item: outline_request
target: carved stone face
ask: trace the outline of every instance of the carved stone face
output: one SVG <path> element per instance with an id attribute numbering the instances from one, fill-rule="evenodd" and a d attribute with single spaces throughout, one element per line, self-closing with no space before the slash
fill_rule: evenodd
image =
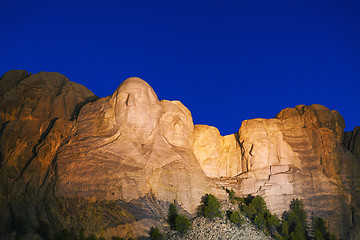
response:
<path id="1" fill-rule="evenodd" d="M 161 117 L 161 133 L 164 138 L 172 145 L 179 147 L 191 147 L 193 140 L 193 125 L 191 115 L 188 109 L 179 102 L 173 101 L 174 102 L 163 100 L 162 103 L 164 109 L 164 113 Z"/>
<path id="2" fill-rule="evenodd" d="M 151 87 L 144 81 L 138 78 L 129 78 L 122 83 L 113 95 L 113 99 L 115 96 L 115 122 L 123 126 L 125 131 L 129 128 L 133 131 L 148 135 L 153 131 L 160 116 L 161 110 L 161 105 L 155 93 Z"/>

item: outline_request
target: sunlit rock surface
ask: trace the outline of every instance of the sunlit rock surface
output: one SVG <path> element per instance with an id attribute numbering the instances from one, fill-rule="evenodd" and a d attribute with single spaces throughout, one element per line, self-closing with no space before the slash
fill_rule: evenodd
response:
<path id="1" fill-rule="evenodd" d="M 358 219 L 358 194 L 356 190 L 359 183 L 359 163 L 354 155 L 347 151 L 341 144 L 343 134 L 344 122 L 340 114 L 320 105 L 313 105 L 309 106 L 298 106 L 294 108 L 285 109 L 278 114 L 275 119 L 265 120 L 252 120 L 246 121 L 239 130 L 240 139 L 245 147 L 245 155 L 250 165 L 250 173 L 244 173 L 239 189 L 243 193 L 251 192 L 263 195 L 271 209 L 278 213 L 284 212 L 286 204 L 293 198 L 302 198 L 308 213 L 313 213 L 327 219 L 332 230 L 341 236 L 346 236 L 350 229 L 358 231 L 352 226 L 356 223 L 352 219 Z M 252 121 L 258 121 L 253 128 L 247 124 Z M 261 130 L 259 126 L 269 124 Z M 352 166 L 350 170 L 347 166 Z"/>
<path id="2" fill-rule="evenodd" d="M 203 195 L 209 192 L 224 198 L 226 194 L 222 187 L 233 188 L 238 195 L 259 194 L 264 197 L 271 211 L 280 214 L 287 209 L 292 198 L 302 198 L 309 215 L 313 213 L 326 219 L 332 231 L 344 239 L 359 239 L 359 193 L 360 189 L 359 128 L 344 134 L 345 122 L 340 114 L 321 105 L 299 106 L 282 110 L 274 119 L 253 119 L 244 121 L 237 133 L 222 137 L 215 127 L 204 125 L 194 125 L 190 111 L 179 101 L 159 101 L 153 89 L 144 81 L 138 78 L 131 78 L 124 81 L 111 96 L 99 99 L 83 86 L 70 81 L 60 74 L 43 72 L 32 75 L 25 71 L 16 70 L 5 73 L 0 82 L 0 238 L 14 239 L 14 232 L 21 221 L 28 232 L 27 239 L 38 239 L 35 231 L 42 221 L 48 223 L 52 230 L 65 229 L 77 232 L 83 226 L 86 233 L 92 233 L 109 238 L 114 235 L 127 238 L 145 236 L 151 226 L 162 226 L 169 204 L 174 201 L 185 214 L 194 213 Z"/>
<path id="3" fill-rule="evenodd" d="M 157 199 L 169 202 L 177 201 L 187 211 L 193 214 L 200 203 L 201 196 L 210 191 L 206 177 L 192 151 L 193 135 L 193 126 L 190 112 L 179 102 L 162 101 L 162 105 L 151 87 L 141 79 L 131 78 L 123 82 L 111 97 L 98 100 L 83 107 L 78 117 L 76 126 L 68 144 L 62 148 L 58 155 L 58 170 L 59 180 L 56 186 L 56 192 L 57 196 L 79 197 L 88 197 L 94 200 L 113 200 L 120 199 L 126 201 L 140 198 L 149 193 L 154 194 Z"/>
<path id="4" fill-rule="evenodd" d="M 318 216 L 325 218 L 333 232 L 347 239 L 355 239 L 358 234 L 359 209 L 360 159 L 355 156 L 358 152 L 358 128 L 344 136 L 343 130 L 345 126 L 342 116 L 337 112 L 316 104 L 309 106 L 301 105 L 283 110 L 273 119 L 255 119 L 243 121 L 238 133 L 222 137 L 216 128 L 204 125 L 196 125 L 194 151 L 206 175 L 222 179 L 216 184 L 232 187 L 241 195 L 258 194 L 263 196 L 271 210 L 279 215 L 287 209 L 292 198 L 303 198 L 309 216 L 313 213 Z M 343 146 L 343 139 L 350 152 Z"/>
<path id="5" fill-rule="evenodd" d="M 51 186 L 49 178 L 55 167 L 57 151 L 61 145 L 65 144 L 75 123 L 71 120 L 77 116 L 78 111 L 82 105 L 96 98 L 91 91 L 80 85 L 70 81 L 64 76 L 58 73 L 52 73 L 42 72 L 32 75 L 22 70 L 13 70 L 4 74 L 0 80 L 0 203 L 0 233 L 12 232 L 18 223 L 22 221 L 27 229 L 36 229 L 39 220 L 46 219 L 45 208 L 56 204 L 55 200 L 51 198 Z M 49 205 L 45 206 L 44 201 L 49 201 Z"/>
<path id="6" fill-rule="evenodd" d="M 217 128 L 211 126 L 203 125 L 195 125 L 195 134 L 194 153 L 196 156 L 205 173 L 209 177 L 233 177 L 247 170 L 247 166 L 243 164 L 241 149 L 239 145 L 238 138 L 238 134 L 233 134 L 225 136 L 221 136 Z"/>

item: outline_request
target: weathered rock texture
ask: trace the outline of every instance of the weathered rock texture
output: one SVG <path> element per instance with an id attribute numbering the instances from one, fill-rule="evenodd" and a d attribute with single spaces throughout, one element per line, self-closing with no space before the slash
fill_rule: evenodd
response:
<path id="1" fill-rule="evenodd" d="M 221 136 L 217 128 L 211 126 L 203 125 L 195 125 L 195 134 L 194 153 L 196 156 L 205 173 L 209 177 L 233 177 L 247 170 L 247 166 L 243 164 L 241 150 L 238 140 L 238 135 L 234 134 L 225 136 Z"/>
<path id="2" fill-rule="evenodd" d="M 26 71 L 17 70 L 5 73 L 0 80 L 0 188 L 0 232 L 5 233 L 21 226 L 23 233 L 30 229 L 35 229 L 38 221 L 46 218 L 44 209 L 49 205 L 45 206 L 44 201 L 51 199 L 49 177 L 55 169 L 57 149 L 66 142 L 75 122 L 69 120 L 75 117 L 80 106 L 96 98 L 91 91 L 80 85 L 70 81 L 62 74 L 41 72 L 30 76 Z"/>
<path id="3" fill-rule="evenodd" d="M 347 148 L 349 150 L 353 153 L 359 158 L 360 158 L 360 127 L 358 126 L 354 128 L 354 130 L 349 132 L 345 132 L 344 137 L 344 144 Z"/>
<path id="4" fill-rule="evenodd" d="M 237 133 L 222 137 L 216 128 L 204 125 L 194 125 L 190 111 L 178 101 L 159 100 L 151 87 L 138 77 L 125 80 L 111 96 L 99 99 L 83 86 L 70 81 L 60 74 L 42 72 L 31 76 L 25 71 L 9 71 L 0 80 L 0 238 L 13 239 L 16 234 L 27 239 L 39 238 L 35 231 L 46 222 L 50 227 L 50 233 L 55 234 L 58 229 L 66 229 L 76 232 L 82 227 L 88 232 L 109 238 L 114 235 L 130 237 L 146 236 L 150 226 L 160 226 L 166 215 L 169 204 L 175 200 L 185 214 L 194 213 L 203 195 L 210 192 L 220 197 L 224 195 L 223 186 L 235 189 L 239 195 L 259 194 L 264 197 L 271 211 L 280 214 L 287 209 L 292 198 L 302 198 L 308 212 L 324 218 L 328 221 L 331 230 L 341 237 L 347 239 L 359 239 L 360 203 L 359 194 L 360 188 L 359 129 L 344 134 L 345 123 L 340 114 L 321 105 L 299 106 L 282 110 L 274 119 L 255 119 L 244 121 Z"/>
<path id="5" fill-rule="evenodd" d="M 326 219 L 329 223 L 330 227 L 337 235 L 350 238 L 348 234 L 351 229 L 355 235 L 358 230 L 356 224 L 359 218 L 358 213 L 359 196 L 357 191 L 359 182 L 359 163 L 355 156 L 345 149 L 342 144 L 343 132 L 345 125 L 341 116 L 337 111 L 332 111 L 321 105 L 313 105 L 309 106 L 298 106 L 294 108 L 285 109 L 278 114 L 274 120 L 260 120 L 263 124 L 270 123 L 270 126 L 256 132 L 260 134 L 257 138 L 250 140 L 248 136 L 255 136 L 248 129 L 247 125 L 242 126 L 239 131 L 240 139 L 249 150 L 252 145 L 252 152 L 244 150 L 251 167 L 249 174 L 245 174 L 240 189 L 244 192 L 257 192 L 264 196 L 272 210 L 279 213 L 284 210 L 284 203 L 295 197 L 304 199 L 304 203 L 308 212 L 312 212 Z"/>
<path id="6" fill-rule="evenodd" d="M 194 151 L 205 173 L 210 177 L 218 177 L 224 181 L 218 181 L 218 185 L 224 185 L 227 181 L 227 186 L 237 189 L 238 193 L 245 195 L 249 194 L 262 195 L 265 199 L 271 211 L 280 214 L 287 209 L 292 198 L 303 198 L 307 212 L 325 218 L 329 223 L 330 229 L 339 236 L 348 239 L 356 239 L 358 235 L 359 207 L 360 159 L 345 148 L 342 143 L 344 136 L 343 131 L 345 124 L 341 115 L 337 112 L 317 104 L 309 106 L 301 105 L 283 110 L 273 119 L 257 119 L 247 120 L 243 122 L 238 133 L 229 136 L 221 137 L 216 128 L 202 125 L 195 127 L 195 140 Z M 350 150 L 357 155 L 357 147 L 358 133 L 356 128 L 352 133 L 345 135 L 346 141 Z"/>
<path id="7" fill-rule="evenodd" d="M 83 107 L 79 115 L 76 126 L 68 144 L 61 150 L 58 156 L 58 170 L 59 180 L 56 187 L 56 194 L 60 196 L 77 197 L 88 197 L 94 200 L 114 200 L 119 199 L 128 201 L 142 197 L 148 193 L 153 193 L 157 199 L 169 202 L 177 201 L 187 211 L 194 212 L 200 201 L 202 195 L 209 191 L 206 178 L 191 149 L 192 145 L 193 127 L 191 113 L 179 102 L 162 101 L 162 105 L 151 87 L 141 79 L 131 78 L 122 83 L 111 97 L 98 100 Z"/>

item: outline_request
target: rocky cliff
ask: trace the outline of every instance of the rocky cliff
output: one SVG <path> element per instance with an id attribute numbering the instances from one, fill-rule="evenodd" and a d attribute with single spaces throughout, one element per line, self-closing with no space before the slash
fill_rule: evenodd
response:
<path id="1" fill-rule="evenodd" d="M 98 98 L 86 88 L 69 80 L 60 74 L 43 72 L 31 75 L 24 71 L 9 71 L 0 79 L 0 232 L 4 238 L 13 239 L 16 234 L 25 234 L 29 239 L 38 237 L 36 229 L 45 222 L 52 226 L 50 230 L 65 229 L 77 232 L 82 226 L 87 231 L 109 238 L 114 235 L 125 237 L 146 236 L 149 226 L 161 226 L 169 204 L 175 200 L 185 214 L 194 214 L 202 196 L 210 192 L 220 197 L 224 196 L 223 186 L 232 188 L 240 195 L 259 194 L 264 197 L 271 211 L 280 214 L 287 208 L 292 197 L 302 198 L 308 211 L 326 219 L 331 230 L 341 238 L 354 239 L 359 238 L 359 186 L 360 182 L 359 135 L 358 127 L 352 132 L 344 134 L 345 123 L 341 115 L 321 105 L 299 106 L 282 110 L 274 119 L 254 119 L 244 121 L 237 133 L 223 137 L 215 127 L 203 125 L 194 125 L 190 111 L 178 101 L 159 101 L 153 89 L 144 81 L 138 78 L 126 79 L 110 97 Z"/>
<path id="2" fill-rule="evenodd" d="M 353 153 L 359 158 L 360 158 L 360 127 L 358 126 L 356 127 L 355 127 L 353 131 L 347 132 L 345 132 L 344 137 L 343 143 L 347 148 L 349 150 Z"/>
<path id="3" fill-rule="evenodd" d="M 152 193 L 159 199 L 169 202 L 176 200 L 187 211 L 194 212 L 200 201 L 202 195 L 209 191 L 206 177 L 192 151 L 193 124 L 190 112 L 180 102 L 160 101 L 150 86 L 142 80 L 137 78 L 131 78 L 123 82 L 111 97 L 100 99 L 83 107 L 78 117 L 76 126 L 68 144 L 62 148 L 58 155 L 57 163 L 59 180 L 54 191 L 58 196 L 79 197 L 89 197 L 93 200 L 114 200 L 119 199 L 128 201 L 142 197 L 147 193 Z"/>
<path id="4" fill-rule="evenodd" d="M 195 126 L 195 147 L 194 151 L 205 173 L 210 177 L 221 178 L 217 185 L 225 185 L 234 189 L 239 194 L 245 195 L 249 194 L 262 195 L 265 199 L 271 211 L 281 215 L 292 198 L 299 198 L 303 199 L 309 215 L 313 214 L 323 217 L 328 221 L 330 229 L 339 236 L 348 239 L 356 239 L 359 234 L 358 223 L 359 219 L 359 192 L 360 160 L 343 145 L 345 123 L 341 115 L 337 112 L 317 104 L 309 106 L 301 105 L 283 110 L 273 119 L 254 119 L 244 121 L 237 133 L 222 138 L 216 128 L 205 126 Z M 353 133 L 347 133 L 345 139 L 350 149 L 356 154 L 358 144 L 356 128 Z"/>

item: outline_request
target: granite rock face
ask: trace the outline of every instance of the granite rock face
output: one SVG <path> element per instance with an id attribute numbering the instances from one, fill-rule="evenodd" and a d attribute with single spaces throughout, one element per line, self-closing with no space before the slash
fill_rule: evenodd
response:
<path id="1" fill-rule="evenodd" d="M 21 70 L 13 70 L 4 74 L 0 80 L 0 199 L 0 233 L 13 230 L 21 222 L 27 222 L 25 228 L 31 229 L 38 220 L 44 218 L 44 200 L 49 194 L 49 186 L 48 177 L 53 170 L 56 158 L 56 153 L 59 147 L 64 144 L 75 123 L 69 119 L 74 118 L 80 106 L 96 98 L 91 91 L 80 85 L 70 81 L 64 76 L 58 73 L 50 73 L 42 72 L 33 75 Z"/>
<path id="2" fill-rule="evenodd" d="M 238 134 L 233 134 L 225 136 L 221 136 L 217 128 L 211 126 L 203 125 L 195 125 L 195 134 L 194 153 L 196 156 L 205 173 L 209 177 L 233 177 L 247 170 L 247 165 L 244 166 L 242 158 L 241 149 L 239 145 L 238 138 Z"/>
<path id="3" fill-rule="evenodd" d="M 349 150 L 353 153 L 359 158 L 360 158 L 360 127 L 358 126 L 354 128 L 354 130 L 349 132 L 345 132 L 344 137 L 344 144 L 347 148 Z"/>
<path id="4" fill-rule="evenodd" d="M 142 197 L 148 193 L 153 193 L 157 199 L 169 202 L 176 200 L 187 211 L 194 212 L 200 201 L 202 195 L 209 191 L 206 178 L 197 161 L 192 151 L 193 126 L 190 112 L 179 102 L 164 101 L 161 103 L 152 89 L 146 82 L 137 78 L 130 78 L 123 82 L 112 96 L 97 101 L 83 107 L 79 115 L 75 129 L 70 141 L 60 152 L 58 156 L 58 168 L 59 180 L 56 187 L 56 194 L 60 196 L 77 197 L 88 197 L 94 200 L 114 200 L 119 199 L 128 201 Z"/>
<path id="5" fill-rule="evenodd" d="M 355 156 L 345 149 L 342 144 L 344 121 L 338 112 L 332 111 L 321 105 L 312 105 L 310 106 L 299 106 L 282 110 L 275 119 L 265 120 L 250 120 L 245 122 L 240 129 L 239 134 L 245 148 L 245 154 L 251 167 L 249 173 L 243 173 L 240 190 L 244 193 L 251 192 L 263 195 L 269 206 L 274 212 L 281 213 L 291 198 L 302 198 L 308 212 L 315 214 L 326 219 L 329 223 L 330 229 L 339 236 L 356 239 L 357 231 L 356 223 L 358 218 L 358 194 L 356 190 L 359 182 L 358 175 L 359 163 Z M 258 121 L 252 128 L 249 121 Z M 262 125 L 266 125 L 261 129 L 255 129 Z M 347 166 L 352 166 L 350 170 Z"/>
<path id="6" fill-rule="evenodd" d="M 70 81 L 61 74 L 43 72 L 31 75 L 25 71 L 16 70 L 5 73 L 0 81 L 0 238 L 13 239 L 23 222 L 22 232 L 28 232 L 27 239 L 37 239 L 36 230 L 44 221 L 52 227 L 51 231 L 66 229 L 77 232 L 83 226 L 85 231 L 109 238 L 114 235 L 127 238 L 145 236 L 151 226 L 162 226 L 169 204 L 174 201 L 185 214 L 194 214 L 203 194 L 212 193 L 223 199 L 226 195 L 222 187 L 233 188 L 239 195 L 256 194 L 262 195 L 271 211 L 280 214 L 287 209 L 292 198 L 302 198 L 307 211 L 327 220 L 332 231 L 344 239 L 355 239 L 359 238 L 360 204 L 359 193 L 360 189 L 359 128 L 344 134 L 345 122 L 340 114 L 321 105 L 299 106 L 282 110 L 274 119 L 254 119 L 244 121 L 237 133 L 222 137 L 215 127 L 203 125 L 194 125 L 190 111 L 179 101 L 159 101 L 153 89 L 144 81 L 138 78 L 130 78 L 124 81 L 111 96 L 99 99 L 83 86 Z"/>
<path id="7" fill-rule="evenodd" d="M 177 101 L 166 101 L 160 102 L 151 87 L 141 79 L 131 78 L 123 82 L 111 97 L 99 99 L 83 86 L 70 81 L 60 74 L 42 72 L 38 74 L 30 75 L 25 71 L 9 71 L 0 79 L 1 160 L 0 237 L 13 239 L 15 234 L 31 233 L 23 237 L 28 239 L 37 238 L 36 229 L 44 222 L 53 227 L 51 231 L 66 229 L 77 232 L 83 226 L 86 232 L 101 233 L 110 239 L 113 234 L 125 237 L 136 237 L 147 234 L 150 227 L 158 225 L 170 202 L 176 200 L 178 205 L 188 212 L 194 212 L 204 194 L 210 191 L 206 177 L 192 152 L 193 136 L 193 123 L 189 110 Z M 19 224 L 23 230 L 19 233 Z"/>
<path id="8" fill-rule="evenodd" d="M 194 153 L 198 160 L 203 170 L 208 177 L 219 177 L 222 171 L 224 171 L 224 167 L 222 167 L 221 156 L 221 138 L 220 133 L 217 128 L 211 126 L 203 125 L 196 125 L 195 130 Z"/>
<path id="9" fill-rule="evenodd" d="M 231 187 L 244 196 L 248 194 L 262 195 L 266 201 L 269 209 L 279 215 L 287 209 L 292 198 L 303 198 L 307 212 L 325 218 L 329 223 L 329 228 L 339 236 L 348 239 L 356 239 L 359 235 L 357 222 L 359 222 L 359 193 L 360 159 L 346 149 L 343 145 L 345 123 L 341 115 L 337 112 L 317 104 L 309 106 L 301 105 L 283 110 L 273 119 L 255 119 L 243 121 L 238 133 L 222 137 L 215 128 L 207 126 L 195 126 L 195 147 L 194 151 L 207 176 L 224 179 L 217 184 Z M 356 154 L 357 128 L 353 133 L 346 135 L 344 141 L 348 143 L 349 149 Z M 227 145 L 223 140 L 227 138 Z"/>

